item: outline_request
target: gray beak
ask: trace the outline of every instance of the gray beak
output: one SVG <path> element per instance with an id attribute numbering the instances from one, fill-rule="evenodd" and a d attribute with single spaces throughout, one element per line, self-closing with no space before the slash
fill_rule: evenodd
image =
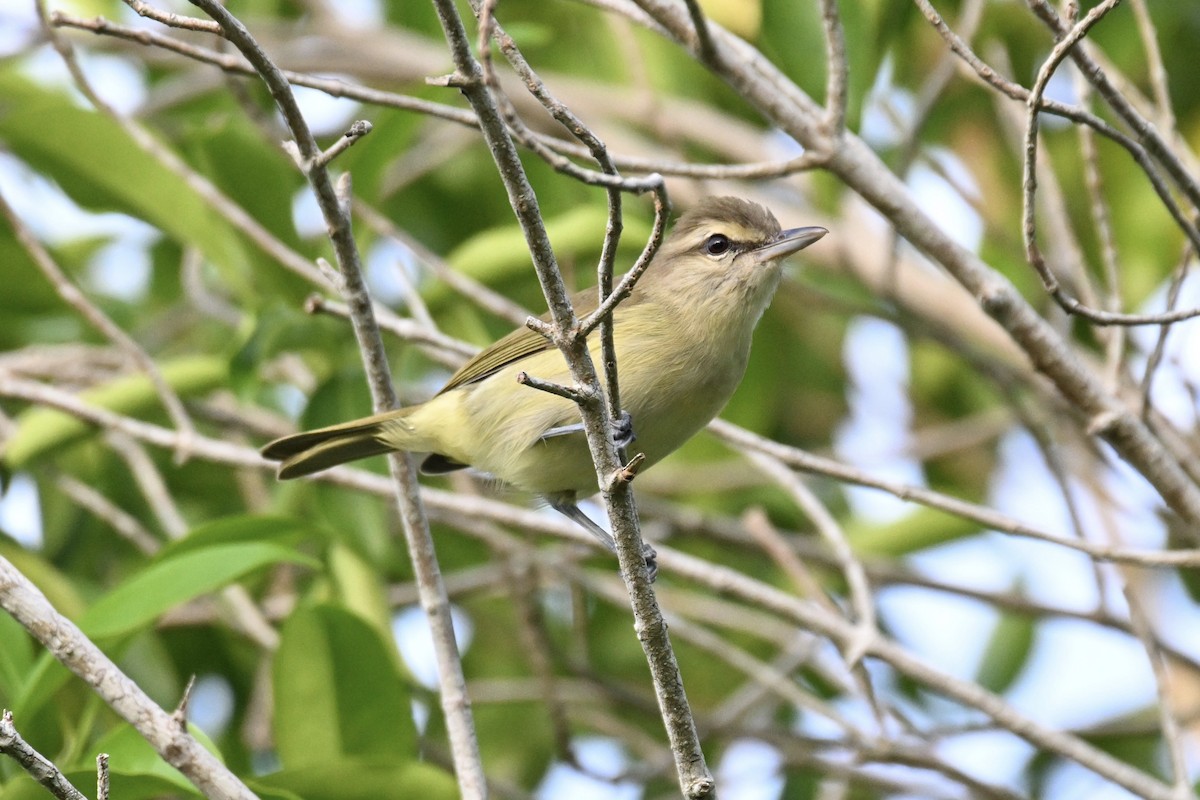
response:
<path id="1" fill-rule="evenodd" d="M 775 240 L 750 252 L 755 261 L 759 263 L 779 259 L 792 254 L 816 242 L 828 233 L 827 229 L 817 226 L 811 226 L 784 230 L 777 236 Z"/>

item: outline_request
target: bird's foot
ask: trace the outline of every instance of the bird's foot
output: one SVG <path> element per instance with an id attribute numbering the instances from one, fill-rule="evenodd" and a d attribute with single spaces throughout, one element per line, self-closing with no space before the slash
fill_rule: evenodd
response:
<path id="1" fill-rule="evenodd" d="M 647 542 L 643 541 L 642 546 L 642 552 L 646 567 L 649 581 L 653 583 L 657 577 L 658 567 L 656 550 Z"/>
<path id="2" fill-rule="evenodd" d="M 637 438 L 636 434 L 633 428 L 633 423 L 631 414 L 627 411 L 623 410 L 613 421 L 613 436 L 614 442 L 618 448 L 625 448 L 632 444 Z"/>
<path id="3" fill-rule="evenodd" d="M 611 552 L 616 553 L 616 547 L 613 537 L 609 532 L 585 515 L 574 502 L 573 496 L 552 496 L 546 498 L 554 509 L 575 522 L 593 535 Z M 643 540 L 642 545 L 642 555 L 651 583 L 655 580 L 658 570 L 656 551 L 649 543 Z"/>

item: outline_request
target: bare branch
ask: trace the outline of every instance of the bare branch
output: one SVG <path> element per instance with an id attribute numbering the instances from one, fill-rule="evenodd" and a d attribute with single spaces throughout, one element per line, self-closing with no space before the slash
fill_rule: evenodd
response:
<path id="1" fill-rule="evenodd" d="M 1118 548 L 1056 535 L 1040 529 L 991 509 L 926 489 L 877 478 L 847 465 L 774 442 L 719 419 L 709 424 L 709 430 L 721 438 L 739 447 L 766 453 L 796 469 L 826 475 L 852 484 L 879 489 L 902 499 L 909 500 L 978 522 L 983 526 L 1015 535 L 1049 542 L 1085 553 L 1099 560 L 1165 567 L 1200 566 L 1200 550 L 1184 550 L 1161 552 Z"/>
<path id="2" fill-rule="evenodd" d="M 256 800 L 256 796 L 214 755 L 189 734 L 173 723 L 171 715 L 156 704 L 78 629 L 76 625 L 58 613 L 40 591 L 6 559 L 0 557 L 0 606 L 11 615 L 58 660 L 91 687 L 101 699 L 153 746 L 161 758 L 182 773 L 210 800 Z"/>
<path id="3" fill-rule="evenodd" d="M 4 710 L 0 720 L 0 752 L 14 759 L 25 771 L 59 800 L 87 800 L 85 796 L 74 787 L 54 764 L 39 753 L 23 739 L 15 727 L 11 711 Z"/>
<path id="4" fill-rule="evenodd" d="M 1099 324 L 1141 325 L 1169 323 L 1200 316 L 1200 308 L 1164 314 L 1129 315 L 1091 309 L 1066 293 L 1046 265 L 1036 240 L 1036 219 L 1034 198 L 1037 187 L 1036 166 L 1037 162 L 1038 116 L 1042 95 L 1057 67 L 1071 52 L 1093 26 L 1118 4 L 1121 0 L 1106 0 L 1090 10 L 1084 18 L 1062 37 L 1043 64 L 1027 100 L 1028 112 L 1023 165 L 1024 237 L 1027 258 L 1041 278 L 1046 289 L 1064 309 Z M 1178 215 L 1181 225 L 1195 235 L 1193 242 L 1200 250 L 1200 234 L 1191 223 Z"/>
<path id="5" fill-rule="evenodd" d="M 337 192 L 324 165 L 319 162 L 321 153 L 296 102 L 287 79 L 244 26 L 215 0 L 192 0 L 221 26 L 226 38 L 239 49 L 268 86 L 295 139 L 300 156 L 308 166 L 306 174 L 317 197 L 337 258 L 342 284 L 366 370 L 377 413 L 395 407 L 397 402 L 382 341 L 362 274 L 361 261 L 351 228 L 348 182 L 342 185 L 343 192 Z M 414 568 L 423 591 L 423 603 L 434 638 L 441 689 L 440 699 L 445 716 L 460 789 L 466 799 L 484 796 L 485 782 L 446 592 L 417 486 L 415 465 L 410 454 L 392 453 L 389 458 L 396 498 Z"/>
<path id="6" fill-rule="evenodd" d="M 529 183 L 495 101 L 488 90 L 480 64 L 474 59 L 458 12 L 450 0 L 435 0 L 435 6 L 456 67 L 453 82 L 471 102 L 506 189 L 511 205 L 523 231 L 550 310 L 554 340 L 567 361 L 583 400 L 578 405 L 600 485 L 605 486 L 605 477 L 622 468 L 610 432 L 612 424 L 587 347 L 586 338 L 578 334 L 577 321 L 539 214 L 536 197 Z M 614 533 L 619 561 L 629 590 L 639 637 L 648 661 L 675 758 L 680 787 L 687 798 L 710 796 L 715 785 L 709 774 L 663 619 L 651 588 L 633 498 L 627 483 L 618 483 L 603 495 Z"/>
<path id="7" fill-rule="evenodd" d="M 223 35 L 221 28 L 214 22 L 163 11 L 140 0 L 123 0 L 127 6 L 143 17 L 156 21 L 170 27 L 212 34 L 219 36 Z"/>

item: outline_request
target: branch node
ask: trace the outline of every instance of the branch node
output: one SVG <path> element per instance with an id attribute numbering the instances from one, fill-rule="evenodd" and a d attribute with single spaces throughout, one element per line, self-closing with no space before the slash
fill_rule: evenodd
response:
<path id="1" fill-rule="evenodd" d="M 644 453 L 637 453 L 624 466 L 617 470 L 611 475 L 607 489 L 611 491 L 619 486 L 631 483 L 640 471 L 646 457 Z"/>
<path id="2" fill-rule="evenodd" d="M 983 310 L 991 316 L 996 318 L 1012 307 L 1013 299 L 1008 289 L 1004 285 L 994 282 L 989 282 L 979 291 L 978 299 Z"/>
<path id="3" fill-rule="evenodd" d="M 345 281 L 342 273 L 323 257 L 318 257 L 315 262 L 320 272 L 332 286 L 338 291 L 344 294 L 345 286 Z"/>
<path id="4" fill-rule="evenodd" d="M 282 148 L 300 170 L 305 171 L 305 161 L 295 140 L 288 139 L 281 142 Z"/>
<path id="5" fill-rule="evenodd" d="M 539 334 L 548 340 L 553 342 L 555 338 L 553 326 L 538 318 L 529 315 L 525 322 L 526 327 Z"/>
<path id="6" fill-rule="evenodd" d="M 311 315 L 315 315 L 323 313 L 326 309 L 326 299 L 320 294 L 315 292 L 308 295 L 305 300 L 302 307 L 305 313 Z"/>
<path id="7" fill-rule="evenodd" d="M 356 120 L 341 137 L 309 164 L 308 169 L 315 169 L 327 166 L 331 161 L 373 130 L 373 126 L 368 120 Z"/>
<path id="8" fill-rule="evenodd" d="M 685 792 L 685 796 L 690 799 L 695 798 L 705 798 L 711 796 L 715 788 L 715 781 L 710 777 L 704 777 L 690 783 L 686 788 Z"/>
<path id="9" fill-rule="evenodd" d="M 187 710 L 191 694 L 195 681 L 194 673 L 189 679 L 185 687 L 178 705 L 171 715 L 171 723 L 176 726 L 179 732 L 186 733 L 187 725 Z"/>
<path id="10" fill-rule="evenodd" d="M 474 85 L 477 81 L 457 71 L 446 75 L 426 77 L 425 82 L 427 85 L 437 87 L 465 89 Z"/>
<path id="11" fill-rule="evenodd" d="M 1095 415 L 1088 422 L 1086 430 L 1089 436 L 1094 436 L 1098 435 L 1103 436 L 1112 432 L 1119 422 L 1121 416 L 1121 412 L 1110 409 Z"/>
<path id="12" fill-rule="evenodd" d="M 858 666 L 875 640 L 876 632 L 873 626 L 863 624 L 859 624 L 853 636 L 846 645 L 843 651 L 843 656 L 846 662 L 847 667 L 852 670 Z"/>

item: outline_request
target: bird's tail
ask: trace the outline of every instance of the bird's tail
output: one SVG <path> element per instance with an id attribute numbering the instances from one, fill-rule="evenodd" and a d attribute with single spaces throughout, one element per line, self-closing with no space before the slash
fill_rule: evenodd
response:
<path id="1" fill-rule="evenodd" d="M 409 427 L 404 420 L 410 408 L 390 411 L 341 424 L 285 436 L 264 446 L 260 452 L 266 459 L 280 461 L 277 478 L 284 480 L 300 477 L 352 461 L 397 450 L 408 450 L 400 440 L 403 431 Z"/>

